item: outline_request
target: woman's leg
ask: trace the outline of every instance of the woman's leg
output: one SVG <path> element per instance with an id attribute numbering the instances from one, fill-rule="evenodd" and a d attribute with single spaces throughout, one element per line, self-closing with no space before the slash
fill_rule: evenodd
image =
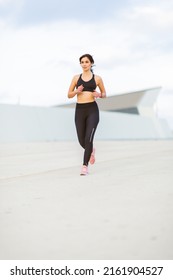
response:
<path id="1" fill-rule="evenodd" d="M 98 108 L 96 102 L 95 104 L 96 106 L 90 111 L 86 120 L 85 138 L 85 148 L 83 161 L 83 165 L 89 166 L 88 165 L 88 164 L 91 154 L 93 150 L 93 141 L 95 133 L 99 120 L 99 113 Z"/>
<path id="2" fill-rule="evenodd" d="M 85 149 L 85 117 L 84 113 L 85 113 L 83 109 L 77 107 L 80 107 L 78 106 L 76 107 L 75 118 L 75 122 L 77 134 L 78 140 L 81 146 Z"/>

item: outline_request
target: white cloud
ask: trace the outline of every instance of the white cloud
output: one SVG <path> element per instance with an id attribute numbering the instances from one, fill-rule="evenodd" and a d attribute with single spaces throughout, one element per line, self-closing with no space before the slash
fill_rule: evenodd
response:
<path id="1" fill-rule="evenodd" d="M 3 5 L 1 6 L 6 5 L 7 5 L 13 0 L 0 0 L 0 5 Z"/>
<path id="2" fill-rule="evenodd" d="M 162 85 L 164 88 L 173 89 L 172 74 L 173 51 L 166 52 L 165 49 L 170 47 L 170 38 L 169 30 L 171 30 L 173 25 L 171 11 L 153 6 L 146 6 L 142 5 L 125 11 L 114 19 L 110 19 L 101 23 L 81 23 L 77 21 L 68 20 L 20 28 L 11 27 L 5 22 L 1 20 L 0 29 L 0 75 L 1 79 L 0 88 L 0 102 L 17 103 L 20 97 L 21 104 L 42 105 L 50 105 L 67 102 L 67 91 L 73 75 L 81 71 L 78 58 L 82 54 L 88 52 L 94 56 L 96 66 L 95 72 L 102 76 L 107 89 L 108 95 Z M 168 12 L 168 18 L 165 17 Z"/>
<path id="3" fill-rule="evenodd" d="M 24 0 L 0 0 L 0 4 L 2 7 L 6 7 L 12 4 L 14 5 L 12 6 L 17 6 L 22 3 L 24 3 Z"/>
<path id="4" fill-rule="evenodd" d="M 43 25 L 36 27 L 31 27 L 19 30 L 11 29 L 7 30 L 0 40 L 1 45 L 0 60 L 1 60 L 0 73 L 2 81 L 0 88 L 0 92 L 8 92 L 9 96 L 14 96 L 13 100 L 18 98 L 20 96 L 23 103 L 46 105 L 48 104 L 56 103 L 60 100 L 65 100 L 67 92 L 68 84 L 71 78 L 70 66 L 72 62 L 77 65 L 77 60 L 79 55 L 80 47 L 78 50 L 78 38 L 73 36 L 69 29 L 69 25 L 63 22 L 60 24 Z M 78 23 L 70 23 L 71 28 L 78 29 Z"/>

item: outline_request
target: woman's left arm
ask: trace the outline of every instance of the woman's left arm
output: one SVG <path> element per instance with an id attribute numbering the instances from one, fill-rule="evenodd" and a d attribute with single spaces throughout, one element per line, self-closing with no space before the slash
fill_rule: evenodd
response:
<path id="1" fill-rule="evenodd" d="M 99 88 L 100 92 L 94 91 L 94 96 L 97 97 L 102 98 L 106 98 L 106 92 L 105 87 L 103 81 L 101 77 L 97 76 L 96 80 L 97 78 L 97 85 Z"/>
<path id="2" fill-rule="evenodd" d="M 101 98 L 106 98 L 106 91 L 103 81 L 101 77 L 99 77 L 98 82 L 98 86 L 100 90 L 101 96 Z"/>

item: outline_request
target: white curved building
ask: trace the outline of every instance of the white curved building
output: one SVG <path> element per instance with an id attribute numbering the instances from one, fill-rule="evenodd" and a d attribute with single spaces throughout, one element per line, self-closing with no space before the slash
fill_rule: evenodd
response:
<path id="1" fill-rule="evenodd" d="M 173 135 L 166 121 L 160 119 L 156 116 L 155 107 L 157 98 L 161 88 L 157 88 L 147 89 L 135 92 L 132 92 L 119 95 L 110 96 L 105 99 L 99 99 L 97 100 L 100 110 L 100 122 L 96 132 L 95 139 L 101 140 L 150 139 L 173 139 Z M 0 104 L 0 142 L 24 142 L 43 141 L 76 140 L 76 133 L 74 123 L 74 111 L 75 103 L 68 103 L 53 107 L 36 107 L 16 105 L 10 105 Z"/>

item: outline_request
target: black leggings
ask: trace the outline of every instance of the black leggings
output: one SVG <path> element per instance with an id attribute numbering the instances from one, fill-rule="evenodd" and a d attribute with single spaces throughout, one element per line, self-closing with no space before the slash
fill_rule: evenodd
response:
<path id="1" fill-rule="evenodd" d="M 95 102 L 85 103 L 77 103 L 76 105 L 75 118 L 75 123 L 79 142 L 81 146 L 85 149 L 84 153 L 83 164 L 87 166 L 93 149 L 93 140 L 94 136 L 99 120 L 99 112 L 98 107 L 96 102 L 94 101 Z"/>

